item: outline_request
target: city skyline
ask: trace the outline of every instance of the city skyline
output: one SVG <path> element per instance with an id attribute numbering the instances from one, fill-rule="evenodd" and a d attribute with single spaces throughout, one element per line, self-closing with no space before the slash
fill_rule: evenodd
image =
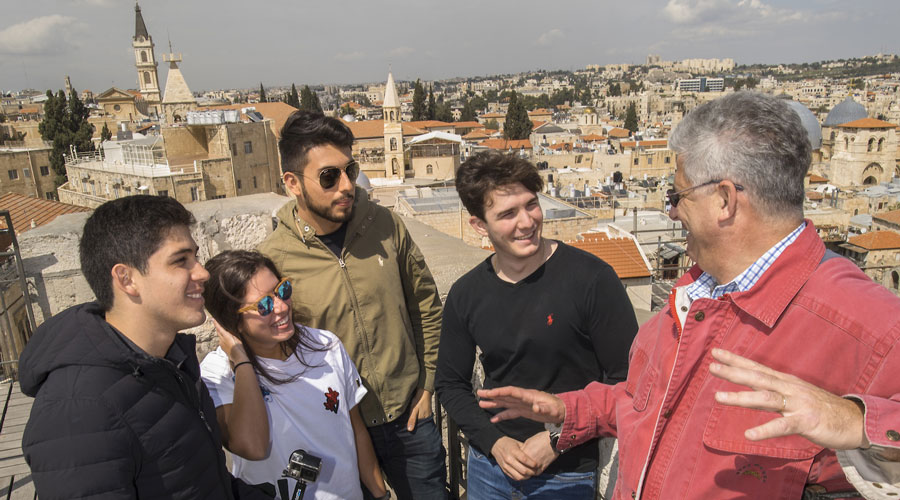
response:
<path id="1" fill-rule="evenodd" d="M 383 82 L 390 66 L 398 80 L 432 80 L 511 73 L 535 70 L 578 70 L 590 64 L 644 63 L 648 54 L 659 54 L 664 61 L 691 58 L 733 58 L 737 64 L 806 62 L 900 52 L 900 36 L 891 24 L 900 17 L 900 4 L 894 0 L 866 0 L 849 5 L 836 0 L 637 0 L 627 5 L 574 0 L 549 4 L 532 0 L 446 3 L 391 0 L 375 5 L 354 0 L 340 5 L 324 2 L 312 4 L 274 0 L 247 12 L 245 3 L 229 0 L 214 3 L 179 3 L 174 0 L 143 0 L 140 8 L 156 47 L 160 80 L 164 83 L 168 65 L 161 60 L 170 39 L 175 53 L 184 53 L 183 72 L 192 90 L 300 84 Z M 0 86 L 2 90 L 62 88 L 64 75 L 70 75 L 76 89 L 138 88 L 131 39 L 134 34 L 134 3 L 129 0 L 43 0 L 9 5 L 0 28 Z"/>

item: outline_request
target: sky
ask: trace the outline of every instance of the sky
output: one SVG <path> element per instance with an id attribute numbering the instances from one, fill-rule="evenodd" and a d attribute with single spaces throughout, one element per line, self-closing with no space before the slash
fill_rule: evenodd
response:
<path id="1" fill-rule="evenodd" d="M 144 20 L 156 46 L 160 83 L 164 86 L 168 64 L 161 61 L 171 39 L 174 52 L 183 54 L 182 72 L 192 91 L 300 84 L 384 82 L 390 69 L 397 80 L 434 80 L 542 70 L 578 70 L 590 64 L 644 63 L 648 54 L 659 54 L 664 61 L 691 58 L 733 58 L 737 64 L 806 62 L 900 52 L 900 1 L 896 0 L 560 0 L 377 0 L 262 0 L 140 0 Z M 0 90 L 62 89 L 64 76 L 69 75 L 75 88 L 101 92 L 111 87 L 138 88 L 131 40 L 134 34 L 134 0 L 5 0 L 0 19 Z"/>

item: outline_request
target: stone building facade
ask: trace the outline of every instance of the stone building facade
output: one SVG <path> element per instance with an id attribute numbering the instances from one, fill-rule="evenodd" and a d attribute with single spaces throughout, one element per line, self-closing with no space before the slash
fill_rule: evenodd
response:
<path id="1" fill-rule="evenodd" d="M 58 200 L 55 183 L 55 175 L 50 167 L 50 157 L 51 148 L 43 147 L 39 148 L 0 148 L 0 193 L 15 193 L 23 195 L 52 200 Z"/>

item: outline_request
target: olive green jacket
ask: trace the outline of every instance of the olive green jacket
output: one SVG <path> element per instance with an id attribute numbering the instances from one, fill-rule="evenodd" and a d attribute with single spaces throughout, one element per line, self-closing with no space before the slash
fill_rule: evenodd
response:
<path id="1" fill-rule="evenodd" d="M 358 188 L 340 259 L 318 239 L 312 227 L 297 217 L 297 200 L 284 205 L 277 213 L 277 228 L 259 247 L 260 251 L 272 259 L 280 271 L 294 282 L 292 301 L 296 321 L 317 328 L 329 330 L 338 336 L 357 367 L 368 393 L 360 404 L 361 415 L 369 427 L 395 420 L 403 414 L 418 388 L 433 392 L 442 310 L 436 285 L 422 255 L 399 217 L 388 209 L 368 201 L 365 191 Z"/>

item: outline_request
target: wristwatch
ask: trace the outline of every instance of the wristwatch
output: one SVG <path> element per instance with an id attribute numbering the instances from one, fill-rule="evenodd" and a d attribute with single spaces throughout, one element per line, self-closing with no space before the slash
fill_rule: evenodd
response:
<path id="1" fill-rule="evenodd" d="M 562 424 L 554 423 L 545 423 L 545 428 L 549 433 L 550 440 L 550 444 L 553 450 L 558 453 L 563 453 L 567 450 L 562 450 L 558 449 L 557 445 L 561 434 L 562 428 Z"/>
<path id="2" fill-rule="evenodd" d="M 386 490 L 386 492 L 383 496 L 375 498 L 375 500 L 389 500 L 392 498 L 390 490 Z"/>

